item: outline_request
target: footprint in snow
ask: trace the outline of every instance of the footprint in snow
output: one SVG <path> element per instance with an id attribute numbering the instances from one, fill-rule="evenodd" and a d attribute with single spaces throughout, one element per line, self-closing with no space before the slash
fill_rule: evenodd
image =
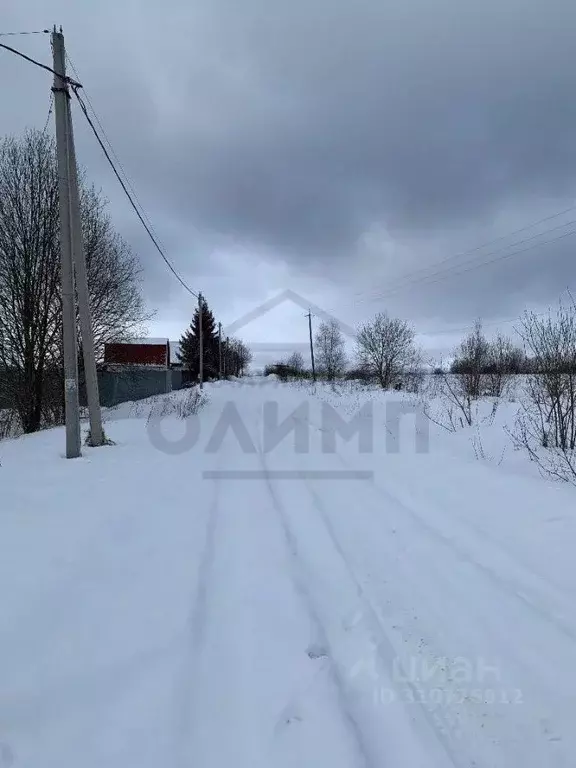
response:
<path id="1" fill-rule="evenodd" d="M 313 644 L 307 648 L 307 654 L 310 659 L 315 659 L 324 658 L 328 655 L 325 649 L 319 645 Z"/>

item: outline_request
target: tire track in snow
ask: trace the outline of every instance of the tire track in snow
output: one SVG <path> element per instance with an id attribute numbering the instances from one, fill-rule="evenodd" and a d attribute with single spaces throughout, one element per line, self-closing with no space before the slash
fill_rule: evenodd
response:
<path id="1" fill-rule="evenodd" d="M 209 582 L 214 559 L 215 551 L 216 532 L 219 518 L 219 497 L 220 481 L 216 479 L 215 484 L 213 501 L 210 509 L 206 528 L 205 541 L 202 556 L 198 570 L 196 594 L 193 606 L 188 619 L 188 624 L 192 641 L 192 647 L 196 653 L 200 652 L 204 642 L 206 624 L 207 604 L 207 598 L 209 590 Z"/>
<path id="2" fill-rule="evenodd" d="M 385 669 L 391 669 L 395 663 L 400 666 L 400 661 L 381 619 L 378 608 L 363 586 L 340 542 L 321 498 L 309 479 L 305 477 L 305 484 L 312 499 L 314 508 L 334 548 L 340 557 L 359 600 L 362 620 L 371 636 L 377 638 L 375 646 L 378 655 Z M 426 697 L 422 695 L 423 691 L 403 669 L 406 687 L 412 689 L 414 702 L 418 702 L 418 707 L 425 721 L 422 725 L 430 730 L 431 734 L 440 744 L 446 755 L 454 766 L 468 766 L 468 761 L 454 749 L 453 744 L 458 734 L 450 721 L 440 715 L 439 708 L 425 706 Z"/>
<path id="3" fill-rule="evenodd" d="M 574 632 L 572 627 L 565 625 L 560 618 L 552 614 L 546 609 L 543 595 L 537 591 L 533 595 L 531 585 L 526 585 L 514 578 L 510 579 L 502 578 L 497 571 L 482 563 L 475 560 L 473 551 L 469 552 L 465 542 L 461 545 L 436 528 L 419 514 L 417 510 L 380 486 L 372 479 L 363 484 L 371 489 L 372 494 L 396 510 L 397 514 L 406 518 L 431 541 L 439 542 L 457 559 L 474 567 L 478 576 L 482 576 L 486 585 L 496 589 L 494 597 L 513 599 L 518 609 L 523 608 L 527 619 L 532 613 L 532 619 L 544 620 L 544 626 L 548 626 L 548 632 L 555 632 L 558 643 L 562 642 L 565 648 L 574 647 Z M 490 750 L 494 747 L 498 750 L 499 738 L 502 744 L 508 746 L 502 732 L 498 738 L 498 726 L 495 718 L 493 719 L 494 729 L 490 738 L 485 734 L 487 739 L 481 751 L 486 750 L 486 755 L 490 755 Z M 538 711 L 530 713 L 536 730 L 539 722 L 544 722 L 547 711 L 547 705 L 543 699 Z M 510 758 L 511 751 L 499 753 L 494 752 L 491 757 L 487 756 L 479 764 L 492 765 L 495 759 L 500 760 Z M 528 719 L 516 717 L 510 724 L 516 735 L 521 734 L 521 728 L 527 729 Z M 463 711 L 465 722 L 475 728 L 474 721 L 476 712 L 471 708 Z M 547 687 L 546 678 L 540 671 L 533 680 L 537 692 L 540 686 Z M 545 701 L 559 706 L 560 702 L 553 699 L 556 689 L 549 685 Z M 338 453 L 339 462 L 348 469 L 355 466 Z M 547 746 L 536 741 L 534 747 L 540 756 L 540 750 L 544 751 Z M 468 742 L 474 743 L 474 731 L 468 727 Z M 569 688 L 563 687 L 563 692 L 566 702 L 570 700 Z M 512 644 L 509 650 L 511 660 L 516 658 Z M 550 753 L 545 760 L 556 762 L 555 758 Z M 371 507 L 371 514 L 377 518 L 376 508 Z M 547 741 L 561 741 L 561 736 Z M 472 751 L 469 758 L 476 757 L 477 753 Z M 446 519 L 440 514 L 440 524 Z M 537 695 L 534 702 L 541 701 Z M 558 722 L 562 722 L 562 717 L 557 717 Z M 531 754 L 528 747 L 525 754 Z M 475 730 L 478 735 L 481 731 Z M 480 723 L 482 729 L 485 725 Z M 539 601 L 536 605 L 533 601 Z"/>
<path id="4" fill-rule="evenodd" d="M 210 590 L 210 581 L 216 549 L 216 533 L 220 514 L 219 509 L 220 483 L 217 479 L 214 483 L 213 499 L 207 514 L 204 543 L 196 578 L 196 585 L 186 623 L 187 645 L 182 665 L 175 698 L 176 714 L 176 732 L 175 737 L 176 765 L 184 768 L 190 764 L 187 745 L 194 714 L 195 681 L 205 639 L 208 597 Z"/>
<path id="5" fill-rule="evenodd" d="M 390 503 L 409 516 L 413 523 L 422 529 L 431 537 L 451 550 L 461 562 L 467 563 L 485 576 L 498 588 L 523 604 L 534 614 L 540 618 L 545 620 L 573 642 L 576 643 L 576 629 L 562 618 L 551 613 L 542 603 L 542 599 L 539 595 L 535 594 L 533 589 L 510 578 L 505 579 L 497 572 L 489 566 L 480 562 L 461 545 L 426 520 L 412 507 L 371 479 L 364 481 L 373 493 Z M 337 456 L 344 467 L 350 470 L 354 466 L 337 451 Z M 516 563 L 519 569 L 524 567 Z M 529 572 L 526 577 L 531 578 Z"/>
<path id="6" fill-rule="evenodd" d="M 462 750 L 462 732 L 459 721 L 459 711 L 436 705 L 430 698 L 414 676 L 408 674 L 401 661 L 401 651 L 396 650 L 394 642 L 382 617 L 379 605 L 365 588 L 355 570 L 337 534 L 323 499 L 303 468 L 303 479 L 313 502 L 314 509 L 335 550 L 338 554 L 356 593 L 360 607 L 359 613 L 361 617 L 360 623 L 372 639 L 373 647 L 383 666 L 384 673 L 394 665 L 403 673 L 403 687 L 412 691 L 411 702 L 417 706 L 418 715 L 413 719 L 421 724 L 418 733 L 422 734 L 422 729 L 438 743 L 451 765 L 469 768 L 471 755 L 466 749 Z M 417 518 L 420 517 L 412 510 L 405 510 L 401 501 L 385 493 L 371 480 L 364 480 L 363 487 L 367 483 L 371 491 L 403 513 L 407 511 Z M 337 452 L 336 457 L 345 469 L 357 469 Z M 463 558 L 461 553 L 456 552 L 457 557 Z"/>
<path id="7" fill-rule="evenodd" d="M 325 652 L 329 677 L 338 697 L 338 708 L 355 745 L 358 761 L 358 768 L 382 768 L 376 757 L 370 754 L 365 743 L 361 727 L 355 717 L 349 702 L 344 679 L 330 651 L 330 645 L 325 627 L 316 609 L 309 589 L 303 576 L 305 566 L 300 555 L 297 540 L 290 524 L 286 510 L 279 498 L 270 477 L 270 472 L 265 457 L 260 436 L 260 424 L 258 424 L 255 441 L 259 460 L 265 479 L 267 489 L 282 530 L 292 565 L 290 576 L 294 587 L 310 620 L 314 632 L 316 645 Z"/>
<path id="8" fill-rule="evenodd" d="M 414 523 L 421 527 L 431 536 L 452 550 L 461 561 L 471 565 L 488 577 L 494 584 L 525 605 L 538 616 L 545 619 L 576 644 L 576 627 L 562 618 L 551 613 L 543 604 L 547 597 L 537 594 L 541 590 L 531 588 L 512 579 L 503 579 L 500 574 L 489 566 L 480 562 L 464 548 L 419 515 L 417 511 L 394 494 L 380 485 L 373 478 L 363 480 L 373 494 L 378 495 L 408 514 Z M 519 570 L 524 572 L 527 579 L 532 580 L 534 573 L 491 537 L 487 534 L 476 530 L 475 526 L 459 517 L 457 524 L 479 534 Z M 576 604 L 572 596 L 546 578 L 538 576 L 551 594 L 558 596 L 553 600 L 570 608 L 565 613 L 572 614 L 576 609 Z M 346 470 L 358 469 L 337 450 L 335 455 Z M 308 417 L 308 424 L 319 432 L 326 431 Z M 440 510 L 434 509 L 441 514 Z"/>

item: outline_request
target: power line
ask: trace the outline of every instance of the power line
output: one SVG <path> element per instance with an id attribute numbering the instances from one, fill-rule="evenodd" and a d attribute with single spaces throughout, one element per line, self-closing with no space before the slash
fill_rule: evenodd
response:
<path id="1" fill-rule="evenodd" d="M 564 223 L 535 234 L 495 250 L 483 255 L 484 256 L 491 256 L 500 253 L 505 252 L 509 249 L 536 239 L 542 236 L 571 225 L 576 224 L 576 218 Z M 461 266 L 466 266 L 473 263 L 475 259 L 471 260 L 460 265 L 455 265 L 445 270 L 441 269 L 414 281 L 409 281 L 408 285 L 424 282 L 431 277 L 442 274 L 450 274 Z M 477 266 L 482 266 L 493 262 L 480 262 Z M 429 269 L 436 265 L 431 265 L 424 269 Z M 397 288 L 402 289 L 402 284 Z M 390 290 L 396 290 L 393 286 Z"/>
<path id="2" fill-rule="evenodd" d="M 478 264 L 474 264 L 457 272 L 452 269 L 459 269 L 459 264 L 450 270 L 442 271 L 424 277 L 420 280 L 416 280 L 389 290 L 374 297 L 374 301 L 387 297 L 420 283 L 428 285 L 436 283 L 445 279 L 449 279 L 512 257 L 528 251 L 540 246 L 545 246 L 576 234 L 576 230 L 572 230 L 553 239 L 535 243 L 527 247 L 509 253 L 505 253 L 501 256 Z M 531 240 L 536 236 L 512 244 L 509 248 Z M 544 235 L 561 227 L 556 227 L 538 234 L 538 236 Z M 428 279 L 436 275 L 440 276 L 435 280 Z M 489 256 L 500 251 L 485 254 Z M 575 222 L 568 222 L 565 226 Z"/>
<path id="3" fill-rule="evenodd" d="M 445 335 L 463 332 L 474 328 L 474 324 L 471 325 L 455 328 L 427 331 L 417 331 L 417 335 L 427 336 L 440 335 Z M 489 326 L 489 327 L 503 325 L 520 321 L 520 316 L 511 318 L 485 322 L 481 320 L 482 327 Z M 549 314 L 549 309 L 546 312 L 534 313 L 534 316 L 539 317 Z"/>
<path id="4" fill-rule="evenodd" d="M 51 94 L 48 113 L 44 126 L 42 133 L 45 134 L 47 130 L 52 112 L 54 104 L 54 93 L 52 92 Z"/>
<path id="5" fill-rule="evenodd" d="M 137 203 L 143 216 L 146 220 L 149 227 L 162 247 L 165 248 L 141 202 L 136 191 L 133 183 L 121 162 L 107 134 L 92 102 L 85 88 L 83 88 L 83 95 L 101 132 L 102 137 L 109 149 L 112 156 L 123 175 L 127 185 L 131 192 L 134 199 Z M 66 53 L 66 59 L 77 79 L 81 78 L 68 53 Z"/>
<path id="6" fill-rule="evenodd" d="M 14 48 L 3 43 L 0 43 L 0 48 L 3 48 L 9 51 L 31 63 L 47 71 L 56 76 L 61 77 L 52 68 L 39 62 Z M 66 75 L 63 78 L 67 83 L 76 88 L 80 88 L 83 86 Z"/>
<path id="7" fill-rule="evenodd" d="M 576 210 L 576 204 L 572 206 L 508 233 L 486 242 L 478 246 L 447 257 L 430 265 L 412 271 L 396 279 L 401 282 L 414 276 L 448 262 L 456 260 L 474 253 L 496 243 L 507 239 L 512 236 L 528 230 L 566 214 L 572 211 Z M 560 227 L 556 227 L 537 234 L 519 242 L 525 242 Z M 520 243 L 513 243 L 500 250 L 511 247 Z M 565 226 L 575 222 L 571 221 L 561 226 Z"/>
<path id="8" fill-rule="evenodd" d="M 71 87 L 79 103 L 83 113 L 99 144 L 107 160 L 110 165 L 130 203 L 150 238 L 166 264 L 174 275 L 185 289 L 196 298 L 197 295 L 185 282 L 177 272 L 163 251 L 152 231 L 151 227 L 145 221 L 126 185 L 113 162 L 107 149 L 100 137 L 96 128 L 88 113 L 86 106 L 79 94 L 78 89 L 83 87 L 80 83 L 67 76 L 62 77 L 52 68 L 35 60 L 10 46 L 0 43 L 0 47 L 5 49 L 12 53 L 66 81 Z"/>
<path id="9" fill-rule="evenodd" d="M 73 86 L 72 89 L 78 101 L 82 111 L 103 152 L 131 205 L 154 245 L 162 258 L 170 270 L 185 289 L 193 296 L 197 298 L 198 295 L 189 287 L 178 273 L 164 253 L 157 240 L 142 215 L 128 189 L 126 184 L 119 173 L 91 118 L 84 102 L 80 96 L 76 87 Z"/>
<path id="10" fill-rule="evenodd" d="M 462 327 L 449 329 L 444 329 L 433 331 L 417 331 L 418 335 L 436 335 L 462 332 L 474 328 L 474 324 Z M 507 324 L 520 321 L 522 315 L 511 318 L 496 320 L 486 322 L 482 320 L 481 321 L 482 326 L 494 326 Z M 552 308 L 550 306 L 547 310 L 536 313 L 532 310 L 524 309 L 522 313 L 528 313 L 532 316 L 536 317 L 540 317 L 548 315 L 552 312 Z M 567 287 L 561 294 L 567 293 L 570 298 L 572 297 L 572 292 L 570 287 Z"/>
<path id="11" fill-rule="evenodd" d="M 0 36 L 17 36 L 22 35 L 45 34 L 50 34 L 50 30 L 44 29 L 45 30 L 32 31 L 10 32 L 0 32 Z"/>
<path id="12" fill-rule="evenodd" d="M 565 214 L 576 209 L 576 204 L 566 209 L 468 250 L 448 257 L 433 265 L 416 270 L 399 279 L 402 284 L 380 295 L 376 299 L 386 297 L 418 283 L 432 284 L 447 278 L 457 276 L 528 251 L 538 246 L 550 244 L 569 236 L 576 234 L 576 229 L 558 237 L 509 253 L 505 253 L 497 258 L 471 265 L 466 269 L 454 272 L 460 265 L 444 270 L 437 271 L 402 285 L 403 280 L 426 271 L 433 267 L 467 256 L 488 246 Z M 184 288 L 193 296 L 197 296 L 182 279 L 164 253 L 153 233 L 153 227 L 140 201 L 133 186 L 116 153 L 88 96 L 86 98 L 109 147 L 126 179 L 126 184 L 114 164 L 89 115 L 86 106 L 78 92 L 82 85 L 68 76 L 64 76 L 65 81 L 70 84 L 84 114 L 108 162 L 122 187 L 124 192 L 154 245 L 169 268 Z M 537 238 L 548 233 L 576 223 L 576 219 L 536 234 L 485 255 L 492 255 Z M 52 68 L 1 42 L 0 47 L 53 74 L 58 75 Z M 46 30 L 0 33 L 0 36 L 8 36 L 50 33 Z M 46 131 L 52 109 L 53 93 L 47 119 L 43 132 Z M 78 75 L 72 61 L 67 57 L 71 66 L 77 77 Z M 133 197 L 138 201 L 143 213 L 138 209 Z M 429 279 L 439 274 L 437 281 Z M 132 196 L 128 190 L 127 185 L 131 188 Z M 147 224 L 144 217 L 148 220 Z"/>

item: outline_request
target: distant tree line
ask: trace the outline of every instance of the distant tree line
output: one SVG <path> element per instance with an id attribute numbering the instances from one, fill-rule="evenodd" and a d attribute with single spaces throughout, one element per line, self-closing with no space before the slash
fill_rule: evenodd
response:
<path id="1" fill-rule="evenodd" d="M 356 337 L 355 361 L 348 358 L 344 336 L 337 321 L 333 319 L 322 322 L 315 334 L 314 341 L 315 369 L 318 378 L 330 382 L 344 378 L 351 378 L 377 381 L 383 389 L 398 389 L 411 386 L 412 378 L 420 373 L 422 365 L 422 357 L 415 343 L 415 330 L 403 320 L 389 317 L 386 313 L 380 313 L 371 321 L 361 326 Z M 275 373 L 282 380 L 293 378 L 311 378 L 311 370 L 305 366 L 302 353 L 297 352 L 266 367 L 265 374 Z"/>
<path id="2" fill-rule="evenodd" d="M 417 377 L 423 378 L 425 368 L 424 355 L 415 343 L 416 331 L 407 321 L 391 317 L 385 312 L 380 312 L 370 321 L 362 325 L 357 332 L 355 356 L 349 359 L 346 353 L 345 339 L 336 320 L 322 322 L 313 339 L 317 378 L 329 381 L 342 378 L 377 382 L 384 389 L 409 389 Z M 542 373 L 540 357 L 531 353 L 528 345 L 521 346 L 502 334 L 489 341 L 483 332 L 482 323 L 478 319 L 470 333 L 456 349 L 448 371 L 441 366 L 427 368 L 437 375 L 448 373 L 466 377 L 474 396 L 480 396 L 482 390 L 497 392 L 504 377 L 512 375 Z M 305 365 L 303 354 L 295 352 L 284 358 L 266 366 L 264 375 L 277 374 L 283 381 L 294 378 L 311 379 L 311 368 Z M 576 362 L 564 354 L 555 361 L 558 373 L 576 373 Z"/>
<path id="3" fill-rule="evenodd" d="M 468 374 L 475 371 L 479 375 L 487 375 L 499 373 L 508 374 L 533 374 L 542 372 L 540 357 L 531 353 L 529 345 L 527 350 L 514 343 L 508 337 L 498 334 L 494 340 L 488 341 L 484 336 L 480 321 L 478 321 L 473 332 L 459 347 L 450 367 L 450 372 L 456 374 Z M 555 364 L 559 373 L 576 373 L 576 365 L 574 360 L 560 354 Z M 520 319 L 519 323 L 522 328 L 525 319 Z"/>

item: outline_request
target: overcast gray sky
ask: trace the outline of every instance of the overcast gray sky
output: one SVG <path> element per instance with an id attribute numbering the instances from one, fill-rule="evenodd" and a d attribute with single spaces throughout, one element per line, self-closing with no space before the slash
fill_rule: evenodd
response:
<path id="1" fill-rule="evenodd" d="M 437 266 L 438 262 L 574 205 L 576 181 L 576 51 L 573 38 L 576 10 L 572 0 L 486 0 L 482 3 L 459 0 L 219 0 L 74 3 L 31 0 L 3 11 L 1 31 L 34 30 L 62 23 L 71 60 L 173 264 L 193 288 L 204 292 L 218 317 L 227 324 L 287 287 L 353 326 L 384 308 L 413 322 L 428 349 L 446 352 L 461 334 L 443 332 L 468 326 L 480 315 L 491 329 L 512 330 L 512 324 L 496 323 L 518 315 L 525 308 L 546 309 L 569 287 L 576 289 L 576 234 L 502 260 L 508 253 L 576 230 L 576 210 L 481 250 Z M 177 337 L 190 318 L 193 301 L 173 278 L 146 238 L 79 114 L 74 114 L 79 160 L 110 199 L 115 225 L 143 260 L 146 302 L 157 312 L 150 334 Z M 50 76 L 5 52 L 0 52 L 3 91 L 2 132 L 20 133 L 27 125 L 43 126 L 49 108 Z M 246 341 L 305 341 L 308 328 L 301 307 L 282 306 L 244 331 Z M 51 57 L 48 35 L 1 39 L 48 63 Z M 501 248 L 554 227 L 554 231 L 511 249 Z M 498 262 L 457 275 L 457 271 L 493 258 Z"/>

